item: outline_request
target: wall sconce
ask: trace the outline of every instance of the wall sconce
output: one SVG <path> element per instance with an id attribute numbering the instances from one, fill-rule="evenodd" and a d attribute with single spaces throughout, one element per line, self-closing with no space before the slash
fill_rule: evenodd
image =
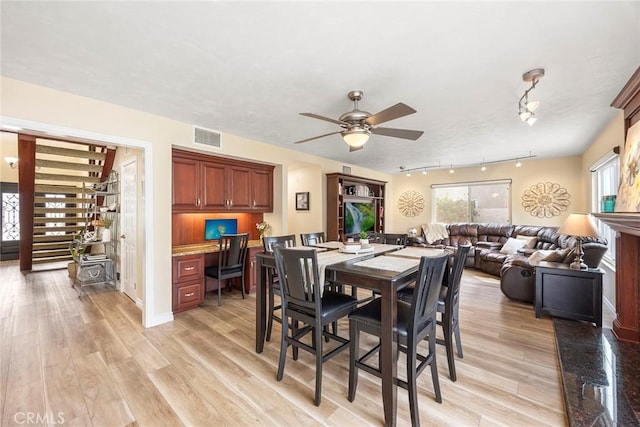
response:
<path id="1" fill-rule="evenodd" d="M 16 169 L 18 166 L 18 161 L 19 159 L 15 157 L 5 157 L 5 159 L 4 159 L 9 165 L 12 169 Z"/>
<path id="2" fill-rule="evenodd" d="M 535 88 L 540 79 L 544 76 L 545 72 L 543 68 L 537 68 L 529 71 L 523 74 L 523 80 L 526 82 L 531 83 L 531 87 L 527 89 L 519 100 L 519 105 L 518 114 L 522 121 L 525 122 L 531 126 L 536 122 L 537 118 L 534 112 L 539 107 L 539 101 L 529 101 L 528 98 L 529 92 Z"/>

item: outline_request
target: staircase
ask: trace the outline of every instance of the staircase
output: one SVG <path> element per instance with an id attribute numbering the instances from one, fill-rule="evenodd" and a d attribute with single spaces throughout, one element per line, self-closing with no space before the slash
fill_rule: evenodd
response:
<path id="1" fill-rule="evenodd" d="M 30 270 L 33 265 L 73 260 L 68 247 L 76 234 L 91 226 L 94 199 L 90 197 L 94 185 L 105 180 L 111 170 L 115 150 L 109 150 L 103 146 L 48 140 L 33 138 L 32 166 L 26 171 L 20 170 L 20 186 L 24 175 L 31 171 L 33 186 L 32 233 L 23 227 L 27 218 L 21 218 L 21 248 L 20 252 L 21 270 Z M 31 240 L 31 249 L 25 251 L 27 240 Z M 20 193 L 22 214 L 23 192 L 21 188 Z M 25 260 L 25 253 L 30 253 L 30 260 Z M 23 167 L 23 157 L 20 156 L 20 167 Z"/>

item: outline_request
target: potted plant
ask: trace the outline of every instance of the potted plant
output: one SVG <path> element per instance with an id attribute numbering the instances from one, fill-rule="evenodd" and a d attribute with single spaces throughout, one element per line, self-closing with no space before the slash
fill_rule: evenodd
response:
<path id="1" fill-rule="evenodd" d="M 359 233 L 360 243 L 363 247 L 364 246 L 369 244 L 369 240 L 368 239 L 369 235 L 368 232 L 364 231 L 362 231 Z"/>
<path id="2" fill-rule="evenodd" d="M 104 229 L 102 232 L 102 241 L 105 242 L 110 242 L 111 240 L 111 232 L 110 228 L 113 223 L 113 218 L 109 218 L 111 217 L 104 215 L 101 219 Z"/>
<path id="3" fill-rule="evenodd" d="M 82 256 L 86 250 L 87 246 L 82 243 L 81 232 L 78 232 L 73 240 L 69 246 L 69 249 L 73 259 L 73 262 L 68 263 L 67 267 L 68 269 L 68 274 L 70 278 L 75 279 L 77 271 L 77 264 Z"/>

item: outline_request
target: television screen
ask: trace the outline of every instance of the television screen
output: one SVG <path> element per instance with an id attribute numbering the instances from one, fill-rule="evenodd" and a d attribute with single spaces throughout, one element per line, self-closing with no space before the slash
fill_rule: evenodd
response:
<path id="1" fill-rule="evenodd" d="M 221 234 L 237 234 L 237 219 L 205 219 L 205 240 L 214 240 L 220 238 Z"/>
<path id="2" fill-rule="evenodd" d="M 374 202 L 345 202 L 344 211 L 345 209 L 345 221 L 344 228 L 345 234 L 356 234 L 362 231 L 375 231 L 376 211 L 376 206 Z"/>

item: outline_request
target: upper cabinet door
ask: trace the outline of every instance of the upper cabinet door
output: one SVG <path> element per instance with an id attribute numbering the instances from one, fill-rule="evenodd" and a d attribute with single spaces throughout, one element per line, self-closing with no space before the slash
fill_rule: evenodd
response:
<path id="1" fill-rule="evenodd" d="M 173 180 L 172 195 L 172 206 L 174 210 L 187 210 L 191 211 L 200 209 L 201 202 L 200 197 L 200 164 L 197 160 L 174 157 L 172 164 L 172 176 Z"/>
<path id="2" fill-rule="evenodd" d="M 251 195 L 251 169 L 245 167 L 232 165 L 227 167 L 228 191 L 228 197 L 230 201 L 230 210 L 240 211 L 251 210 L 253 201 Z"/>
<path id="3" fill-rule="evenodd" d="M 273 212 L 273 170 L 266 170 L 256 169 L 252 171 L 252 206 L 254 210 L 266 212 Z"/>
<path id="4" fill-rule="evenodd" d="M 202 162 L 202 173 L 203 177 L 202 186 L 202 209 L 207 210 L 227 210 L 230 206 L 229 198 L 227 197 L 226 166 L 223 164 L 207 162 Z"/>

